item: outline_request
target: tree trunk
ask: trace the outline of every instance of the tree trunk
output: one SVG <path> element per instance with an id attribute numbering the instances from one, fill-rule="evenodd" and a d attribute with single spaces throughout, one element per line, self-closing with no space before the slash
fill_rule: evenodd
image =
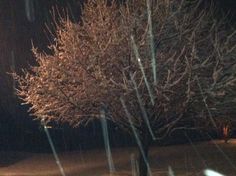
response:
<path id="1" fill-rule="evenodd" d="M 141 136 L 140 134 L 140 138 L 142 146 L 142 151 L 139 146 L 139 160 L 138 164 L 139 176 L 147 176 L 148 174 L 149 165 L 148 161 L 148 157 L 149 147 L 151 142 L 151 138 L 148 130 L 146 126 L 146 123 L 144 129 L 143 127 L 143 132 Z"/>

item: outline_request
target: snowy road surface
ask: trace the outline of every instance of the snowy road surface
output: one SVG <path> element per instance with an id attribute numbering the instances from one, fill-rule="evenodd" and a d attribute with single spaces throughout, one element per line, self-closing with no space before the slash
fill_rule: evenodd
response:
<path id="1" fill-rule="evenodd" d="M 228 176 L 232 176 L 236 175 L 236 169 L 235 165 L 236 161 L 236 140 L 232 140 L 228 145 L 221 142 L 216 141 L 185 145 L 177 145 L 165 147 L 152 147 L 150 154 L 150 161 L 153 174 L 154 175 L 162 176 L 167 175 L 168 166 L 172 167 L 176 175 L 182 176 L 203 175 L 202 169 L 210 168 L 225 174 Z M 52 154 L 41 154 L 25 153 L 13 152 L 9 153 L 0 152 L 0 176 L 59 176 L 60 172 L 54 159 Z M 109 171 L 106 157 L 105 150 L 90 150 L 82 152 L 78 151 L 58 154 L 67 176 L 104 176 L 109 174 Z M 126 148 L 124 149 L 113 149 L 112 152 L 116 171 L 117 171 L 115 175 L 121 175 L 123 176 L 132 175 L 131 170 L 131 157 L 132 153 L 137 159 L 137 151 L 133 148 Z"/>

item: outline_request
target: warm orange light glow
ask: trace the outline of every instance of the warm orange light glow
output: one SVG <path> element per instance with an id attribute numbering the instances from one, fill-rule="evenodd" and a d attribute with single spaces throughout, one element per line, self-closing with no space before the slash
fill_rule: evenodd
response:
<path id="1" fill-rule="evenodd" d="M 223 126 L 223 138 L 225 142 L 226 143 L 227 143 L 229 139 L 230 128 L 231 127 L 227 124 Z"/>

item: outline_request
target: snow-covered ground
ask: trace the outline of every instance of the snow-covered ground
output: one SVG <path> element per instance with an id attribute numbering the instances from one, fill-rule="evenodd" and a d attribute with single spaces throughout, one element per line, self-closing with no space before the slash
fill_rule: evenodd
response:
<path id="1" fill-rule="evenodd" d="M 199 176 L 203 175 L 202 169 L 210 168 L 223 173 L 228 176 L 232 176 L 236 175 L 236 140 L 231 140 L 228 145 L 220 141 L 205 142 L 185 145 L 176 145 L 165 147 L 152 147 L 150 153 L 150 162 L 153 174 L 153 175 L 162 176 L 167 175 L 168 166 L 171 166 L 176 176 Z M 60 172 L 54 159 L 53 155 L 49 154 L 18 153 L 17 152 L 5 153 L 1 152 L 0 155 L 0 176 L 59 176 Z M 101 176 L 109 175 L 109 171 L 106 157 L 105 150 L 90 150 L 81 152 L 79 151 L 58 154 L 67 176 L 96 176 L 103 175 Z M 133 148 L 125 148 L 123 149 L 113 149 L 112 151 L 114 163 L 116 171 L 115 176 L 121 175 L 123 176 L 132 175 L 131 170 L 131 155 L 137 156 L 137 151 Z"/>

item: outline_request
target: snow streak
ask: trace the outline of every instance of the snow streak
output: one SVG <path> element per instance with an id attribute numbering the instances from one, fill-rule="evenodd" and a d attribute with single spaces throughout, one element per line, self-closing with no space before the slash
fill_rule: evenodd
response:
<path id="1" fill-rule="evenodd" d="M 35 12 L 34 7 L 33 0 L 25 0 L 25 10 L 26 16 L 28 20 L 28 21 L 33 22 L 35 21 Z"/>
<path id="2" fill-rule="evenodd" d="M 114 163 L 113 162 L 111 150 L 109 141 L 109 137 L 107 125 L 107 121 L 105 116 L 105 112 L 102 108 L 101 113 L 101 122 L 103 134 L 104 143 L 106 152 L 106 154 L 108 161 L 109 169 L 110 173 L 114 173 L 115 171 Z"/>
<path id="3" fill-rule="evenodd" d="M 124 98 L 120 98 L 121 103 L 125 112 L 129 122 L 132 129 L 132 131 L 135 137 L 137 143 L 141 152 L 141 153 L 146 165 L 147 165 L 148 172 L 149 176 L 152 176 L 152 173 L 150 168 L 149 163 L 144 153 L 143 147 L 140 138 L 139 140 L 138 132 L 137 132 L 135 127 L 132 121 L 132 118 L 128 110 L 124 100 L 122 99 Z"/>
<path id="4" fill-rule="evenodd" d="M 55 147 L 53 143 L 53 140 L 52 140 L 49 132 L 47 128 L 45 123 L 43 121 L 44 130 L 47 136 L 48 141 L 52 150 L 54 157 L 56 161 L 56 163 L 59 169 L 62 176 L 66 176 L 63 168 L 60 161 L 56 151 Z"/>

